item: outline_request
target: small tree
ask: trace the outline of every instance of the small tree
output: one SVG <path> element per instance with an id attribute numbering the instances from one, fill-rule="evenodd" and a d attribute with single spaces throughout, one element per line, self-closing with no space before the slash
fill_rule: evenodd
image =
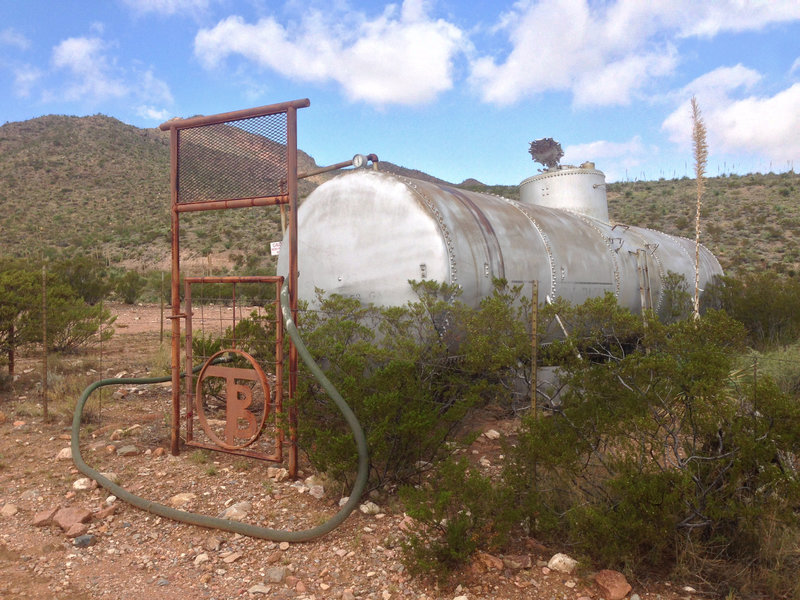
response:
<path id="1" fill-rule="evenodd" d="M 114 285 L 116 293 L 122 298 L 124 303 L 129 304 L 134 304 L 139 298 L 148 281 L 135 271 L 127 271 L 121 276 L 116 279 Z"/>
<path id="2" fill-rule="evenodd" d="M 41 309 L 41 279 L 38 273 L 32 270 L 26 262 L 14 259 L 2 259 L 0 263 L 0 348 L 7 361 L 9 375 L 14 375 L 16 349 L 36 338 L 37 332 L 30 316 Z"/>

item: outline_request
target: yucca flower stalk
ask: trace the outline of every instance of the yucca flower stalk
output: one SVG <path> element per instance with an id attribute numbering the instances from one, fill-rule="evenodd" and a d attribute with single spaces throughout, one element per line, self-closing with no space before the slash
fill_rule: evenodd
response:
<path id="1" fill-rule="evenodd" d="M 700 227 L 701 207 L 704 188 L 704 178 L 708 155 L 708 149 L 706 137 L 706 128 L 695 96 L 691 97 L 692 125 L 692 136 L 694 151 L 697 195 L 695 229 L 695 287 L 694 292 L 693 315 L 695 319 L 699 319 L 699 269 Z"/>

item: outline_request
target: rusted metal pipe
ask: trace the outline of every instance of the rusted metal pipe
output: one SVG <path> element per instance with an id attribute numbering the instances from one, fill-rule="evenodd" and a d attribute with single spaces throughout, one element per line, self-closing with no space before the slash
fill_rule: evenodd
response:
<path id="1" fill-rule="evenodd" d="M 284 112 L 310 106 L 310 100 L 306 98 L 254 108 L 235 111 L 208 116 L 198 116 L 185 119 L 173 119 L 162 124 L 158 127 L 163 131 L 178 129 L 183 129 L 217 124 Z"/>

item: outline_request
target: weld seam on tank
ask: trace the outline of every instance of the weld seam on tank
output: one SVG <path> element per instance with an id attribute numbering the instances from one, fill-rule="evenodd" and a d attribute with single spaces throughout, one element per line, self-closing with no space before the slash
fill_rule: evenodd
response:
<path id="1" fill-rule="evenodd" d="M 528 213 L 524 205 L 516 201 L 505 199 L 509 204 L 521 212 L 531 223 L 539 235 L 545 248 L 551 273 L 550 290 L 550 296 L 555 298 L 557 289 L 555 260 L 553 254 L 550 242 L 548 237 L 532 215 Z"/>
<path id="2" fill-rule="evenodd" d="M 615 288 L 614 294 L 617 299 L 619 299 L 621 289 L 620 286 L 620 277 L 619 266 L 617 261 L 617 257 L 609 238 L 597 224 L 597 220 L 589 217 L 581 213 L 575 213 L 579 218 L 591 228 L 594 229 L 603 241 L 607 248 L 610 256 L 612 265 L 614 270 Z"/>
<path id="3" fill-rule="evenodd" d="M 496 263 L 498 274 L 491 273 L 493 277 L 505 278 L 505 268 L 502 248 L 496 233 L 490 221 L 482 210 L 469 198 L 459 190 L 444 186 L 439 186 L 462 204 L 473 218 L 484 241 L 488 263 L 492 268 L 493 272 Z"/>
<path id="4" fill-rule="evenodd" d="M 404 182 L 407 188 L 413 191 L 422 202 L 428 209 L 433 216 L 437 223 L 449 258 L 449 270 L 450 274 L 449 279 L 451 285 L 458 285 L 458 275 L 457 262 L 452 241 L 452 237 L 448 229 L 440 212 L 433 203 L 431 199 L 421 192 L 413 181 L 405 177 L 399 176 L 397 178 Z"/>

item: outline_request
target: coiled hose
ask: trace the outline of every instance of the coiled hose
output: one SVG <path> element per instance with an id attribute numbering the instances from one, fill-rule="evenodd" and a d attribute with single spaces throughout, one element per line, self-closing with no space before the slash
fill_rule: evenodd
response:
<path id="1" fill-rule="evenodd" d="M 98 381 L 86 388 L 77 403 L 74 411 L 71 440 L 71 448 L 73 460 L 78 470 L 95 481 L 120 499 L 145 511 L 173 520 L 203 527 L 218 529 L 252 537 L 281 542 L 302 542 L 311 540 L 328 533 L 342 523 L 358 504 L 367 484 L 369 465 L 366 438 L 356 416 L 314 360 L 302 340 L 292 318 L 289 302 L 287 284 L 283 285 L 280 296 L 282 313 L 286 329 L 294 343 L 299 355 L 338 407 L 354 435 L 358 453 L 358 468 L 356 480 L 348 500 L 336 514 L 323 523 L 310 529 L 295 531 L 278 530 L 176 509 L 138 496 L 113 482 L 85 463 L 80 452 L 79 433 L 83 410 L 90 395 L 98 388 L 112 385 L 164 383 L 171 380 L 170 376 L 155 378 L 111 378 Z"/>

